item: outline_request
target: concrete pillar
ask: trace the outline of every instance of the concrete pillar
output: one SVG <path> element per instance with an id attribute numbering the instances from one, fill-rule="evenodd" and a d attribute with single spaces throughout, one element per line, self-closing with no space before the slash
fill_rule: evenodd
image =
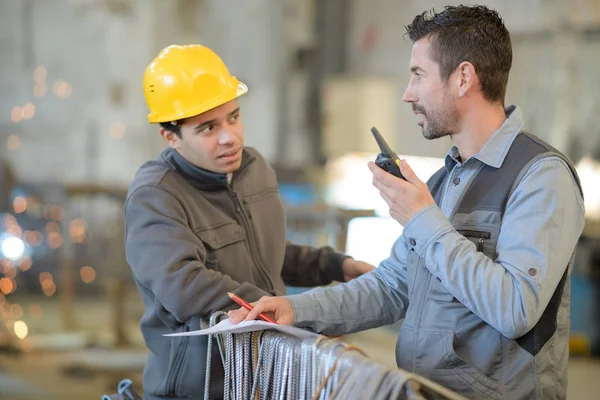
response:
<path id="1" fill-rule="evenodd" d="M 564 28 L 556 33 L 553 46 L 554 50 L 555 75 L 553 85 L 554 98 L 552 115 L 553 121 L 550 132 L 548 136 L 549 142 L 559 150 L 564 152 L 567 148 L 569 141 L 569 136 L 575 132 L 577 127 L 577 97 L 580 89 L 577 84 L 578 82 L 573 79 L 577 73 L 577 66 L 579 51 L 579 42 L 581 39 L 581 35 L 571 28 Z"/>
<path id="2" fill-rule="evenodd" d="M 286 133 L 280 131 L 280 86 L 282 78 L 283 42 L 282 32 L 283 2 L 266 0 L 241 1 L 235 0 L 205 0 L 198 21 L 198 41 L 217 52 L 228 66 L 231 73 L 249 86 L 249 92 L 240 99 L 245 130 L 245 144 L 257 148 L 270 162 L 276 158 L 278 136 Z"/>

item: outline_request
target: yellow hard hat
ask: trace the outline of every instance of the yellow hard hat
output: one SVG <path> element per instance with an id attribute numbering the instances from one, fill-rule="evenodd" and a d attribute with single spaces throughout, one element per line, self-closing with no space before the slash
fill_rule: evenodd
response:
<path id="1" fill-rule="evenodd" d="M 152 123 L 170 122 L 198 115 L 219 106 L 244 94 L 248 89 L 246 85 L 230 74 L 226 66 L 219 56 L 210 49 L 201 45 L 172 45 L 162 50 L 159 54 L 147 67 L 144 76 L 144 92 L 147 104 L 149 108 L 148 121 Z"/>

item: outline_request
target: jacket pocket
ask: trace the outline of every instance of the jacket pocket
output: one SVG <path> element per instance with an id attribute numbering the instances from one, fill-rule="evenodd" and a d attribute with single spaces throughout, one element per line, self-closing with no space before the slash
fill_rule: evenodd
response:
<path id="1" fill-rule="evenodd" d="M 240 259 L 240 257 L 236 257 L 236 252 L 231 250 L 227 247 L 236 243 L 241 242 L 245 239 L 245 233 L 243 228 L 234 221 L 207 228 L 195 229 L 195 233 L 206 247 L 206 259 L 203 261 L 206 268 L 213 270 L 222 270 L 226 265 L 231 264 Z"/>
<path id="2" fill-rule="evenodd" d="M 404 320 L 401 326 L 399 336 L 398 336 L 395 349 L 396 361 L 398 367 L 405 370 L 410 371 L 414 370 L 413 362 L 415 333 L 413 329 L 407 325 Z"/>
<path id="3" fill-rule="evenodd" d="M 244 204 L 252 204 L 260 201 L 272 196 L 276 195 L 279 191 L 277 187 L 272 187 L 263 190 L 257 193 L 250 194 L 245 196 L 243 200 Z"/>
<path id="4" fill-rule="evenodd" d="M 468 398 L 477 398 L 502 399 L 502 385 L 498 382 L 492 379 L 480 371 L 458 355 L 454 348 L 454 341 L 455 337 L 453 332 L 449 332 L 443 337 L 444 355 L 444 359 L 439 367 L 428 370 L 426 375 L 431 379 Z"/>
<path id="5" fill-rule="evenodd" d="M 266 215 L 270 218 L 278 213 L 278 208 L 284 209 L 278 196 L 279 192 L 278 187 L 272 187 L 253 194 L 245 195 L 243 199 L 244 206 L 248 216 L 251 219 L 258 215 Z"/>
<path id="6" fill-rule="evenodd" d="M 229 222 L 225 222 L 214 226 L 196 229 L 194 232 L 200 239 L 203 243 L 213 250 L 217 250 L 228 245 L 244 240 L 245 236 L 244 230 L 240 225 L 233 221 Z"/>
<path id="7" fill-rule="evenodd" d="M 417 271 L 421 266 L 421 259 L 414 250 L 415 249 L 410 249 L 408 254 L 407 261 L 407 283 L 409 300 L 412 300 L 415 288 Z"/>
<path id="8" fill-rule="evenodd" d="M 243 241 L 246 237 L 245 233 L 243 228 L 232 220 L 231 222 L 225 222 L 218 225 L 194 230 L 194 232 L 206 247 L 206 258 L 203 262 L 207 269 L 218 270 L 220 257 L 225 256 L 226 251 L 225 247 Z"/>
<path id="9" fill-rule="evenodd" d="M 441 281 L 438 277 L 432 275 L 430 286 L 428 293 L 428 298 L 436 302 L 450 302 L 455 298 L 445 287 Z"/>
<path id="10" fill-rule="evenodd" d="M 478 252 L 484 252 L 486 241 L 488 241 L 492 238 L 491 232 L 487 231 L 479 230 L 465 229 L 461 229 L 456 231 L 468 239 L 472 241 L 476 246 Z"/>
<path id="11" fill-rule="evenodd" d="M 188 354 L 190 337 L 186 336 L 182 337 L 172 337 L 167 339 L 172 340 L 172 342 L 170 346 L 168 364 L 167 374 L 163 383 L 153 394 L 157 396 L 172 397 L 176 396 L 180 397 L 184 395 L 182 392 L 181 383 L 184 378 L 183 369 Z M 189 331 L 189 327 L 185 324 L 183 331 Z"/>
<path id="12" fill-rule="evenodd" d="M 466 227 L 456 228 L 457 232 L 461 234 L 466 238 L 475 244 L 477 251 L 482 253 L 495 261 L 498 255 L 496 249 L 498 231 L 496 226 L 488 225 L 484 227 Z"/>

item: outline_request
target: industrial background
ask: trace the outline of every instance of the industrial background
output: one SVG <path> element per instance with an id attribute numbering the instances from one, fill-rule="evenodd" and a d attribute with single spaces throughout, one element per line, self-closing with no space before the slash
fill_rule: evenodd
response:
<path id="1" fill-rule="evenodd" d="M 114 390 L 120 377 L 131 377 L 139 387 L 146 351 L 137 325 L 143 308 L 123 254 L 123 201 L 128 185 L 142 162 L 155 158 L 165 146 L 155 126 L 148 125 L 141 81 L 145 67 L 166 45 L 196 43 L 207 45 L 220 54 L 232 73 L 249 86 L 249 93 L 240 99 L 247 146 L 255 147 L 275 166 L 288 212 L 289 238 L 300 243 L 327 244 L 376 264 L 385 257 L 402 228 L 386 215 L 384 204 L 372 186 L 366 163 L 378 153 L 369 131 L 374 124 L 397 152 L 408 159 L 423 180 L 439 166 L 449 146 L 449 140 L 424 141 L 409 107 L 400 100 L 409 76 L 410 41 L 404 35 L 404 27 L 419 12 L 461 2 L 395 0 L 0 0 L 0 326 L 0 399 L 95 399 Z M 512 36 L 514 57 L 506 103 L 521 105 L 528 129 L 567 154 L 578 167 L 586 195 L 587 221 L 572 279 L 572 330 L 569 398 L 593 398 L 600 390 L 600 187 L 600 0 L 499 0 L 478 2 L 499 10 Z M 392 366 L 396 329 L 388 327 L 349 336 L 345 339 L 363 347 L 374 360 Z M 373 244 L 373 228 L 381 233 Z"/>

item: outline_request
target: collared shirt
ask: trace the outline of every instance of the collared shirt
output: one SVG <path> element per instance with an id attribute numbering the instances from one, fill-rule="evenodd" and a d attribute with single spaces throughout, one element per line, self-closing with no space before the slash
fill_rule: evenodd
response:
<path id="1" fill-rule="evenodd" d="M 555 156 L 542 158 L 531 165 L 509 199 L 497 243 L 498 258 L 493 260 L 476 251 L 465 252 L 467 240 L 455 230 L 448 219 L 474 178 L 484 165 L 500 169 L 515 138 L 523 128 L 523 118 L 519 107 L 511 106 L 506 109 L 507 118 L 478 153 L 461 163 L 456 146 L 452 147 L 444 160 L 448 173 L 444 183 L 440 207 L 432 205 L 422 210 L 407 223 L 403 232 L 403 240 L 396 243 L 397 262 L 403 263 L 408 252 L 413 249 L 423 258 L 429 271 L 441 281 L 450 293 L 489 324 L 510 336 L 516 331 L 523 333 L 532 328 L 541 316 L 562 277 L 584 225 L 584 209 L 583 200 L 569 168 L 563 160 Z M 528 287 L 513 290 L 501 289 L 505 272 L 522 279 Z M 458 261 L 455 251 L 447 250 L 461 246 L 462 255 Z M 514 295 L 521 298 L 515 303 Z"/>
<path id="2" fill-rule="evenodd" d="M 490 138 L 484 145 L 481 150 L 463 163 L 461 163 L 458 149 L 453 145 L 445 157 L 445 166 L 448 172 L 448 176 L 444 184 L 444 192 L 442 198 L 441 210 L 447 218 L 466 189 L 484 164 L 496 168 L 500 168 L 514 140 L 518 134 L 523 128 L 523 120 L 521 110 L 515 106 L 511 106 L 506 109 L 507 118 L 502 125 Z"/>
<path id="3" fill-rule="evenodd" d="M 584 205 L 579 189 L 569 168 L 563 160 L 555 156 L 541 158 L 530 166 L 508 200 L 496 246 L 498 257 L 494 260 L 477 251 L 473 243 L 457 232 L 449 220 L 453 209 L 483 165 L 500 168 L 511 145 L 523 127 L 523 117 L 518 107 L 512 106 L 506 109 L 507 119 L 476 155 L 463 162 L 459 161 L 457 148 L 450 149 L 445 161 L 449 172 L 444 183 L 444 191 L 440 207 L 434 204 L 418 212 L 406 225 L 402 234 L 394 244 L 389 258 L 383 261 L 374 272 L 340 286 L 288 297 L 294 310 L 295 324 L 328 334 L 338 334 L 389 324 L 403 317 L 408 306 L 407 279 L 408 270 L 416 266 L 408 264 L 408 255 L 413 250 L 424 259 L 426 268 L 439 279 L 449 293 L 487 323 L 507 337 L 519 337 L 531 329 L 539 320 L 565 271 L 584 225 Z"/>

